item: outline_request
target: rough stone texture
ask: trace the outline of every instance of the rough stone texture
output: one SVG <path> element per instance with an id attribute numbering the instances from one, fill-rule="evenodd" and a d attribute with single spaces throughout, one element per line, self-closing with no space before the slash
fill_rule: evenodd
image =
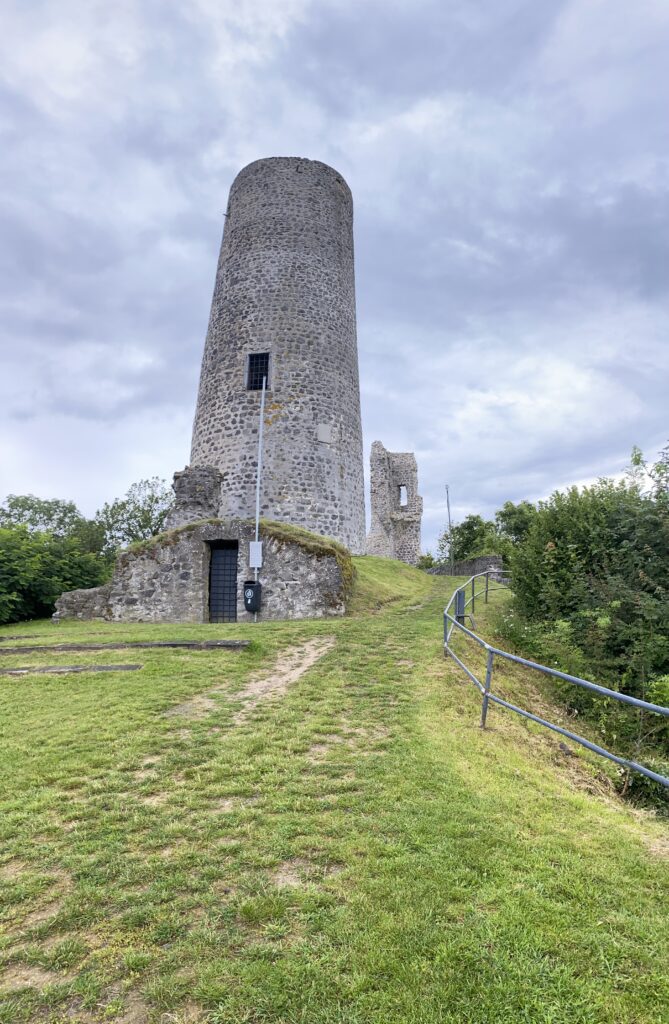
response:
<path id="1" fill-rule="evenodd" d="M 449 563 L 426 570 L 429 573 L 435 575 L 449 575 L 470 577 L 470 576 L 490 570 L 501 572 L 503 569 L 503 561 L 501 556 L 497 555 L 484 555 L 471 559 L 454 562 L 453 573 Z"/>
<path id="2" fill-rule="evenodd" d="M 222 475 L 216 467 L 207 466 L 187 467 L 182 471 L 174 474 L 172 487 L 175 493 L 175 502 L 165 521 L 165 530 L 190 523 L 218 517 L 221 500 Z"/>
<path id="3" fill-rule="evenodd" d="M 100 619 L 104 620 L 109 618 L 111 583 L 94 588 L 79 589 L 64 593 L 55 602 L 56 611 L 52 617 L 55 622 L 64 617 L 87 619 Z"/>
<path id="4" fill-rule="evenodd" d="M 270 352 L 269 389 L 266 398 L 261 514 L 274 520 L 295 524 L 341 541 L 354 553 L 363 553 L 365 544 L 363 462 L 356 332 L 351 190 L 337 171 L 322 163 L 298 158 L 272 158 L 254 162 L 240 172 L 231 188 L 202 366 L 191 453 L 191 467 L 216 467 L 224 477 L 218 514 L 222 518 L 249 518 L 254 516 L 258 425 L 261 391 L 246 390 L 246 366 L 250 353 Z"/>
<path id="5" fill-rule="evenodd" d="M 237 585 L 237 619 L 248 622 L 252 617 L 243 609 L 243 580 L 253 579 L 253 571 L 248 568 L 249 543 L 254 537 L 254 526 L 250 521 L 230 520 L 194 524 L 160 535 L 139 548 L 125 551 L 118 557 L 111 583 L 96 588 L 65 593 L 56 602 L 55 620 L 73 617 L 83 619 L 101 618 L 112 621 L 135 622 L 185 622 L 202 623 L 208 621 L 210 541 L 235 540 L 239 542 Z M 344 614 L 347 585 L 340 564 L 332 550 L 321 549 L 309 550 L 310 545 L 274 536 L 271 523 L 261 527 L 264 562 L 258 578 L 263 585 L 261 610 L 257 619 L 295 619 Z"/>
<path id="6" fill-rule="evenodd" d="M 372 444 L 370 461 L 371 479 L 371 526 L 367 541 L 367 554 L 399 559 L 415 566 L 420 556 L 420 536 L 423 502 L 418 493 L 417 466 L 413 453 L 389 453 L 380 441 L 376 441 Z M 400 487 L 406 487 L 406 503 L 403 507 L 400 503 Z"/>

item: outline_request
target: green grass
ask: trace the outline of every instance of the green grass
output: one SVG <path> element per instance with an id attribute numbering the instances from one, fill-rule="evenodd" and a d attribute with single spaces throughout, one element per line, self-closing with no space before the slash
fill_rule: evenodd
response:
<path id="1" fill-rule="evenodd" d="M 621 803 L 608 792 L 593 761 L 563 755 L 552 736 L 494 708 L 485 734 L 478 729 L 479 697 L 441 650 L 441 613 L 454 581 L 429 577 L 396 562 L 359 558 L 352 614 L 343 619 L 285 623 L 185 626 L 37 622 L 2 628 L 0 636 L 42 634 L 38 641 L 237 637 L 253 639 L 246 651 L 141 650 L 131 655 L 145 667 L 136 673 L 0 677 L 0 912 L 2 921 L 0 1022 L 155 1022 L 367 1024 L 660 1024 L 669 1017 L 667 834 L 660 822 Z M 335 636 L 337 646 L 279 697 L 263 700 L 237 725 L 241 692 L 253 672 L 269 672 L 280 653 L 317 636 Z M 118 661 L 115 652 L 2 656 L 0 666 Z M 540 699 L 523 676 L 509 670 L 500 680 L 515 699 Z M 163 714 L 212 689 L 211 705 L 194 717 Z"/>

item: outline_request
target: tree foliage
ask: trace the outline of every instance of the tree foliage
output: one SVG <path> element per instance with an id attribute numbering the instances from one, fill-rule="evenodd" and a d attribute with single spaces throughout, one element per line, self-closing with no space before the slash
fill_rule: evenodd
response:
<path id="1" fill-rule="evenodd" d="M 521 543 L 527 535 L 536 515 L 537 507 L 528 501 L 523 500 L 517 504 L 507 501 L 495 514 L 495 526 L 497 535 L 515 545 Z"/>
<path id="2" fill-rule="evenodd" d="M 472 514 L 439 539 L 439 557 L 446 561 L 451 544 L 455 561 L 495 552 L 502 555 L 513 576 L 514 603 L 499 625 L 521 653 L 575 675 L 592 678 L 637 697 L 665 706 L 669 703 L 669 445 L 654 462 L 646 462 L 640 449 L 633 449 L 630 471 L 622 482 L 603 479 L 592 486 L 557 492 L 538 504 L 506 502 L 495 514 L 494 522 Z M 605 742 L 635 758 L 644 749 L 647 762 L 657 757 L 657 771 L 669 775 L 669 720 L 646 713 L 638 713 L 572 684 L 554 684 L 572 713 L 585 715 L 597 725 Z M 639 792 L 650 789 L 653 784 L 636 777 L 624 783 Z"/>
<path id="3" fill-rule="evenodd" d="M 57 499 L 42 499 L 32 495 L 19 495 L 9 494 L 0 506 L 0 527 L 10 528 L 16 526 L 25 526 L 28 530 L 48 532 L 56 536 L 67 536 L 85 520 L 74 502 Z"/>
<path id="4" fill-rule="evenodd" d="M 0 527 L 10 529 L 14 527 L 24 527 L 30 532 L 44 532 L 59 538 L 68 537 L 77 541 L 82 551 L 90 553 L 101 552 L 105 545 L 105 536 L 103 527 L 93 520 L 86 519 L 79 510 L 74 502 L 60 499 L 42 499 L 32 495 L 16 495 L 10 494 L 0 506 Z"/>
<path id="5" fill-rule="evenodd" d="M 486 520 L 478 514 L 469 514 L 461 523 L 453 525 L 450 531 L 446 529 L 438 539 L 438 558 L 442 563 L 448 561 L 452 555 L 454 562 L 492 554 L 500 555 L 507 565 L 513 547 L 523 539 L 529 530 L 536 507 L 528 501 L 521 501 L 517 506 L 509 501 L 496 514 L 494 520 Z"/>
<path id="6" fill-rule="evenodd" d="M 113 552 L 130 543 L 147 539 L 161 532 L 167 515 L 173 503 L 173 492 L 164 480 L 156 477 L 139 481 L 131 486 L 125 496 L 103 506 L 97 514 L 96 521 L 104 530 L 106 551 Z"/>
<path id="7" fill-rule="evenodd" d="M 517 608 L 528 621 L 563 620 L 569 624 L 572 641 L 588 655 L 588 660 L 608 678 L 622 677 L 629 691 L 638 695 L 652 676 L 669 672 L 669 504 L 652 494 L 643 494 L 637 483 L 602 480 L 596 485 L 555 494 L 541 504 L 528 534 L 511 557 Z"/>
<path id="8" fill-rule="evenodd" d="M 652 702 L 666 705 L 669 699 L 669 453 L 666 449 L 654 465 L 646 465 L 640 452 L 634 452 L 632 474 L 624 481 L 601 480 L 593 486 L 557 492 L 539 505 L 522 540 L 513 549 L 511 560 L 517 622 L 522 624 L 524 644 L 534 643 L 533 655 L 570 672 L 596 679 L 613 688 Z M 647 713 L 636 713 L 566 683 L 561 694 L 575 713 L 585 714 L 597 722 L 605 740 L 634 754 L 647 742 L 666 760 L 657 770 L 669 770 L 669 721 Z M 646 784 L 635 778 L 636 790 Z"/>
<path id="9" fill-rule="evenodd" d="M 133 484 L 125 497 L 103 506 L 93 521 L 86 519 L 72 501 L 38 498 L 33 495 L 9 495 L 0 506 L 0 624 L 52 614 L 56 597 L 68 590 L 97 586 L 108 578 L 115 553 L 122 546 L 133 541 L 145 539 L 161 531 L 173 495 L 163 480 L 154 478 Z"/>
<path id="10" fill-rule="evenodd" d="M 56 598 L 64 591 L 84 587 L 94 587 L 105 580 L 108 570 L 107 562 L 98 554 L 84 551 L 75 537 L 58 537 L 51 533 L 30 529 L 24 524 L 0 528 L 0 624 L 50 615 Z"/>

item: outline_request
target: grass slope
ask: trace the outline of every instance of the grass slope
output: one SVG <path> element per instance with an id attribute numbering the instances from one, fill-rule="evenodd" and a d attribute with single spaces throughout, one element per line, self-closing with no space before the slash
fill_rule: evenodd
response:
<path id="1" fill-rule="evenodd" d="M 1 1024 L 20 1022 L 202 1022 L 488 1024 L 659 1024 L 669 1002 L 666 835 L 658 822 L 598 793 L 589 763 L 561 754 L 553 738 L 494 709 L 487 732 L 478 730 L 478 694 L 441 651 L 441 612 L 453 583 L 380 559 L 358 559 L 354 615 L 340 620 L 219 626 L 136 626 L 42 622 L 2 628 L 0 636 L 40 634 L 40 641 L 238 637 L 254 640 L 246 651 L 141 650 L 131 657 L 145 665 L 138 673 L 0 678 L 2 746 L 0 797 Z M 336 637 L 336 647 L 278 698 L 259 701 L 239 723 L 241 692 L 253 672 L 268 673 L 281 653 L 315 637 Z M 52 654 L 1 657 L 0 666 L 54 664 Z M 118 652 L 67 653 L 67 664 L 118 660 Z M 515 677 L 508 682 L 517 698 L 524 684 Z"/>

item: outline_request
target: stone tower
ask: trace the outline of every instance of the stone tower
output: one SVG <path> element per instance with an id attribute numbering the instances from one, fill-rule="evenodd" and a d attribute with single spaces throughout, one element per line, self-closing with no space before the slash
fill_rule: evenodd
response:
<path id="1" fill-rule="evenodd" d="M 254 515 L 259 410 L 263 375 L 267 377 L 260 514 L 271 519 L 289 522 L 341 541 L 355 554 L 365 551 L 363 460 L 356 330 L 351 191 L 339 173 L 323 163 L 296 158 L 268 158 L 251 163 L 238 174 L 231 187 L 202 367 L 192 441 L 191 465 L 220 471 L 220 518 L 248 518 Z"/>
<path id="2" fill-rule="evenodd" d="M 423 502 L 418 493 L 417 464 L 413 453 L 395 453 L 387 451 L 381 442 L 376 441 L 372 444 L 370 460 L 371 494 L 371 525 L 367 543 L 367 554 L 399 559 L 413 565 L 417 564 L 420 554 L 421 525 Z"/>

